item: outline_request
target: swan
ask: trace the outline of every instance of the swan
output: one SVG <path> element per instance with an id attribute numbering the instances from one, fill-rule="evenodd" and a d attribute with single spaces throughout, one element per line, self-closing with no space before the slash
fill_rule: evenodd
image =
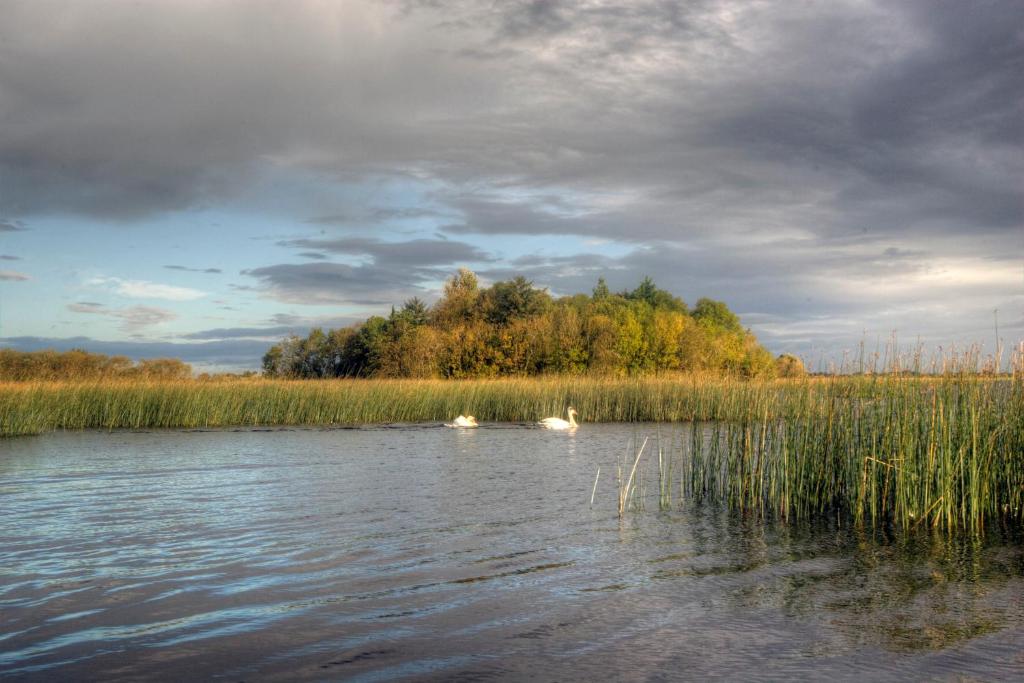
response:
<path id="1" fill-rule="evenodd" d="M 446 423 L 445 427 L 465 427 L 463 428 L 477 427 L 478 425 L 476 418 L 472 415 L 466 416 L 460 415 L 451 423 Z"/>
<path id="2" fill-rule="evenodd" d="M 557 417 L 549 417 L 541 420 L 538 424 L 547 429 L 556 430 L 575 430 L 578 425 L 574 418 L 579 415 L 573 407 L 569 407 L 567 412 L 568 414 L 568 421 Z"/>

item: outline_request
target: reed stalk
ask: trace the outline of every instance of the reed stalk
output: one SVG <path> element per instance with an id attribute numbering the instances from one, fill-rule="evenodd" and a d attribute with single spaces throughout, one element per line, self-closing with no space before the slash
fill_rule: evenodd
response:
<path id="1" fill-rule="evenodd" d="M 802 385 L 802 394 L 762 391 L 746 395 L 747 404 L 733 407 L 731 418 L 694 426 L 678 448 L 667 455 L 658 449 L 659 503 L 665 508 L 665 492 L 677 484 L 663 481 L 678 472 L 678 489 L 688 503 L 720 503 L 752 516 L 785 520 L 838 519 L 866 527 L 895 526 L 901 528 L 965 529 L 979 533 L 992 524 L 1020 526 L 1024 517 L 1024 383 L 1019 376 L 995 378 L 959 374 L 934 378 L 878 377 L 869 379 L 843 378 Z M 625 510 L 620 492 L 619 511 Z"/>

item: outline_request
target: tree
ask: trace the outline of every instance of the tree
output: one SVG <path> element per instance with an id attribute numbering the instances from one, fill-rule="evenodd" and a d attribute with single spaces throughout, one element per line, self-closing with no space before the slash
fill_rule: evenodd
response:
<path id="1" fill-rule="evenodd" d="M 735 332 L 743 331 L 738 317 L 727 307 L 726 303 L 706 298 L 700 298 L 697 303 L 691 316 L 697 321 L 705 325 Z"/>
<path id="2" fill-rule="evenodd" d="M 629 300 L 646 302 L 654 309 L 663 309 L 686 313 L 687 309 L 685 302 L 681 299 L 664 290 L 657 288 L 653 281 L 650 277 L 645 277 L 638 287 L 631 292 L 625 293 L 624 297 Z"/>
<path id="3" fill-rule="evenodd" d="M 681 365 L 680 343 L 687 325 L 693 325 L 692 320 L 681 313 L 665 310 L 656 310 L 653 317 L 651 335 L 652 339 L 651 343 L 654 366 L 657 370 L 678 370 Z"/>
<path id="4" fill-rule="evenodd" d="M 388 376 L 392 369 L 389 365 L 388 350 L 390 326 L 388 320 L 380 316 L 372 316 L 363 323 L 349 341 L 346 348 L 347 364 L 349 368 L 348 375 L 368 377 L 378 374 Z"/>
<path id="5" fill-rule="evenodd" d="M 403 321 L 415 326 L 427 324 L 429 317 L 429 311 L 425 303 L 417 297 L 413 297 L 405 302 L 399 314 L 398 314 Z"/>
<path id="6" fill-rule="evenodd" d="M 44 380 L 68 380 L 141 377 L 165 380 L 188 379 L 192 374 L 191 366 L 178 359 L 166 358 L 141 360 L 137 363 L 124 356 L 109 356 L 76 348 L 65 352 L 59 352 L 51 349 L 31 352 L 23 352 L 12 349 L 0 349 L 0 380 L 11 381 Z"/>
<path id="7" fill-rule="evenodd" d="M 569 374 L 579 374 L 585 371 L 587 367 L 587 348 L 581 316 L 577 309 L 567 306 L 559 306 L 550 315 L 550 343 L 547 363 L 547 367 L 554 372 Z"/>
<path id="8" fill-rule="evenodd" d="M 165 358 L 147 359 L 140 360 L 137 369 L 139 374 L 149 379 L 164 380 L 181 380 L 190 378 L 192 374 L 192 367 L 179 359 Z"/>
<path id="9" fill-rule="evenodd" d="M 439 372 L 440 333 L 425 325 L 415 325 L 395 341 L 392 347 L 395 353 L 395 360 L 394 364 L 395 376 L 427 378 L 436 376 Z"/>
<path id="10" fill-rule="evenodd" d="M 753 334 L 746 332 L 744 336 L 744 357 L 740 365 L 740 371 L 743 376 L 749 378 L 770 378 L 776 375 L 776 367 L 773 356 L 769 351 L 759 344 Z"/>
<path id="11" fill-rule="evenodd" d="M 581 293 L 554 301 L 547 291 L 521 276 L 480 289 L 475 274 L 463 268 L 445 283 L 443 296 L 432 309 L 415 296 L 385 317 L 374 316 L 357 325 L 340 330 L 313 329 L 306 338 L 290 337 L 271 347 L 264 356 L 265 375 L 280 377 L 482 377 L 557 373 L 640 374 L 663 371 L 717 371 L 752 377 L 770 376 L 776 372 L 777 363 L 724 303 L 707 298 L 699 300 L 691 316 L 682 300 L 657 286 L 646 276 L 634 290 L 614 295 L 601 277 L 590 296 Z M 117 358 L 104 361 L 102 372 L 116 372 Z M 75 364 L 94 363 L 86 353 Z M 47 357 L 34 362 L 39 365 L 54 362 Z"/>
<path id="12" fill-rule="evenodd" d="M 271 378 L 278 378 L 283 377 L 282 368 L 283 347 L 281 343 L 271 346 L 262 358 L 262 368 L 264 376 Z"/>
<path id="13" fill-rule="evenodd" d="M 295 335 L 291 335 L 274 346 L 263 357 L 264 374 L 269 377 L 286 378 L 302 377 L 301 372 L 302 339 Z"/>
<path id="14" fill-rule="evenodd" d="M 587 318 L 583 326 L 584 330 L 588 370 L 596 374 L 617 374 L 621 369 L 620 358 L 616 349 L 618 336 L 615 321 L 603 314 L 596 314 Z"/>
<path id="15" fill-rule="evenodd" d="M 298 375 L 302 377 L 323 377 L 328 376 L 328 369 L 330 356 L 328 346 L 328 336 L 318 327 L 312 329 L 306 339 L 302 340 L 299 348 Z"/>
<path id="16" fill-rule="evenodd" d="M 533 288 L 533 283 L 518 275 L 514 280 L 495 283 L 492 287 L 484 291 L 482 304 L 486 321 L 492 324 L 501 325 L 507 324 L 512 320 L 534 316 L 545 312 L 551 303 L 551 298 L 546 290 Z"/>
<path id="17" fill-rule="evenodd" d="M 782 353 L 775 360 L 776 376 L 783 378 L 799 378 L 806 376 L 806 369 L 802 360 L 797 356 L 787 353 Z"/>
<path id="18" fill-rule="evenodd" d="M 465 268 L 460 268 L 458 272 L 445 283 L 441 300 L 434 306 L 433 315 L 436 322 L 442 325 L 450 325 L 469 322 L 478 317 L 478 302 L 480 295 L 477 277 L 473 272 Z"/>
<path id="19" fill-rule="evenodd" d="M 648 370 L 653 369 L 648 357 L 649 341 L 639 320 L 631 308 L 622 308 L 616 321 L 617 327 L 617 338 L 616 351 L 622 370 L 630 374 L 640 374 Z"/>

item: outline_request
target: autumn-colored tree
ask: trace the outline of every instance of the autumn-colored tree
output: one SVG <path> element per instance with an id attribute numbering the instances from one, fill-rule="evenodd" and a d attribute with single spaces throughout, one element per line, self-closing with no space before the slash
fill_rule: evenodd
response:
<path id="1" fill-rule="evenodd" d="M 124 378 L 181 379 L 191 377 L 192 367 L 180 360 L 167 358 L 142 360 L 137 363 L 124 356 L 112 356 L 75 349 L 64 352 L 49 350 L 24 352 L 3 348 L 0 352 L 0 380 L 9 381 L 54 380 L 89 380 L 107 378 Z"/>
<path id="2" fill-rule="evenodd" d="M 328 331 L 314 330 L 305 338 L 291 337 L 272 347 L 264 358 L 264 374 L 279 377 L 487 377 L 546 373 L 636 375 L 665 371 L 716 371 L 750 377 L 771 376 L 778 364 L 723 302 L 701 298 L 691 314 L 681 299 L 658 287 L 647 277 L 633 290 L 613 295 L 601 278 L 590 297 L 584 293 L 556 300 L 522 276 L 481 288 L 475 274 L 463 268 L 445 283 L 442 298 L 432 307 L 413 297 L 387 317 L 375 316 L 348 329 Z"/>
<path id="3" fill-rule="evenodd" d="M 806 376 L 806 369 L 802 360 L 797 356 L 787 353 L 782 353 L 775 360 L 776 376 L 783 378 L 799 378 Z"/>
<path id="4" fill-rule="evenodd" d="M 456 274 L 445 283 L 442 298 L 433 308 L 433 318 L 438 325 L 451 325 L 468 323 L 478 318 L 480 314 L 479 307 L 480 292 L 477 277 L 473 272 L 462 267 Z"/>
<path id="5" fill-rule="evenodd" d="M 587 339 L 584 333 L 583 321 L 577 308 L 567 306 L 556 307 L 550 316 L 550 325 L 548 355 L 546 366 L 552 372 L 567 374 L 580 374 L 586 371 L 588 358 Z"/>

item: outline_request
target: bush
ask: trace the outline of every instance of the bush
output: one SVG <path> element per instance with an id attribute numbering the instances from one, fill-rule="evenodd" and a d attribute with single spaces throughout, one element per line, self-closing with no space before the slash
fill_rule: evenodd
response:
<path id="1" fill-rule="evenodd" d="M 775 367 L 776 375 L 781 378 L 798 378 L 806 376 L 807 372 L 803 362 L 800 358 L 792 354 L 784 353 L 775 358 Z"/>

